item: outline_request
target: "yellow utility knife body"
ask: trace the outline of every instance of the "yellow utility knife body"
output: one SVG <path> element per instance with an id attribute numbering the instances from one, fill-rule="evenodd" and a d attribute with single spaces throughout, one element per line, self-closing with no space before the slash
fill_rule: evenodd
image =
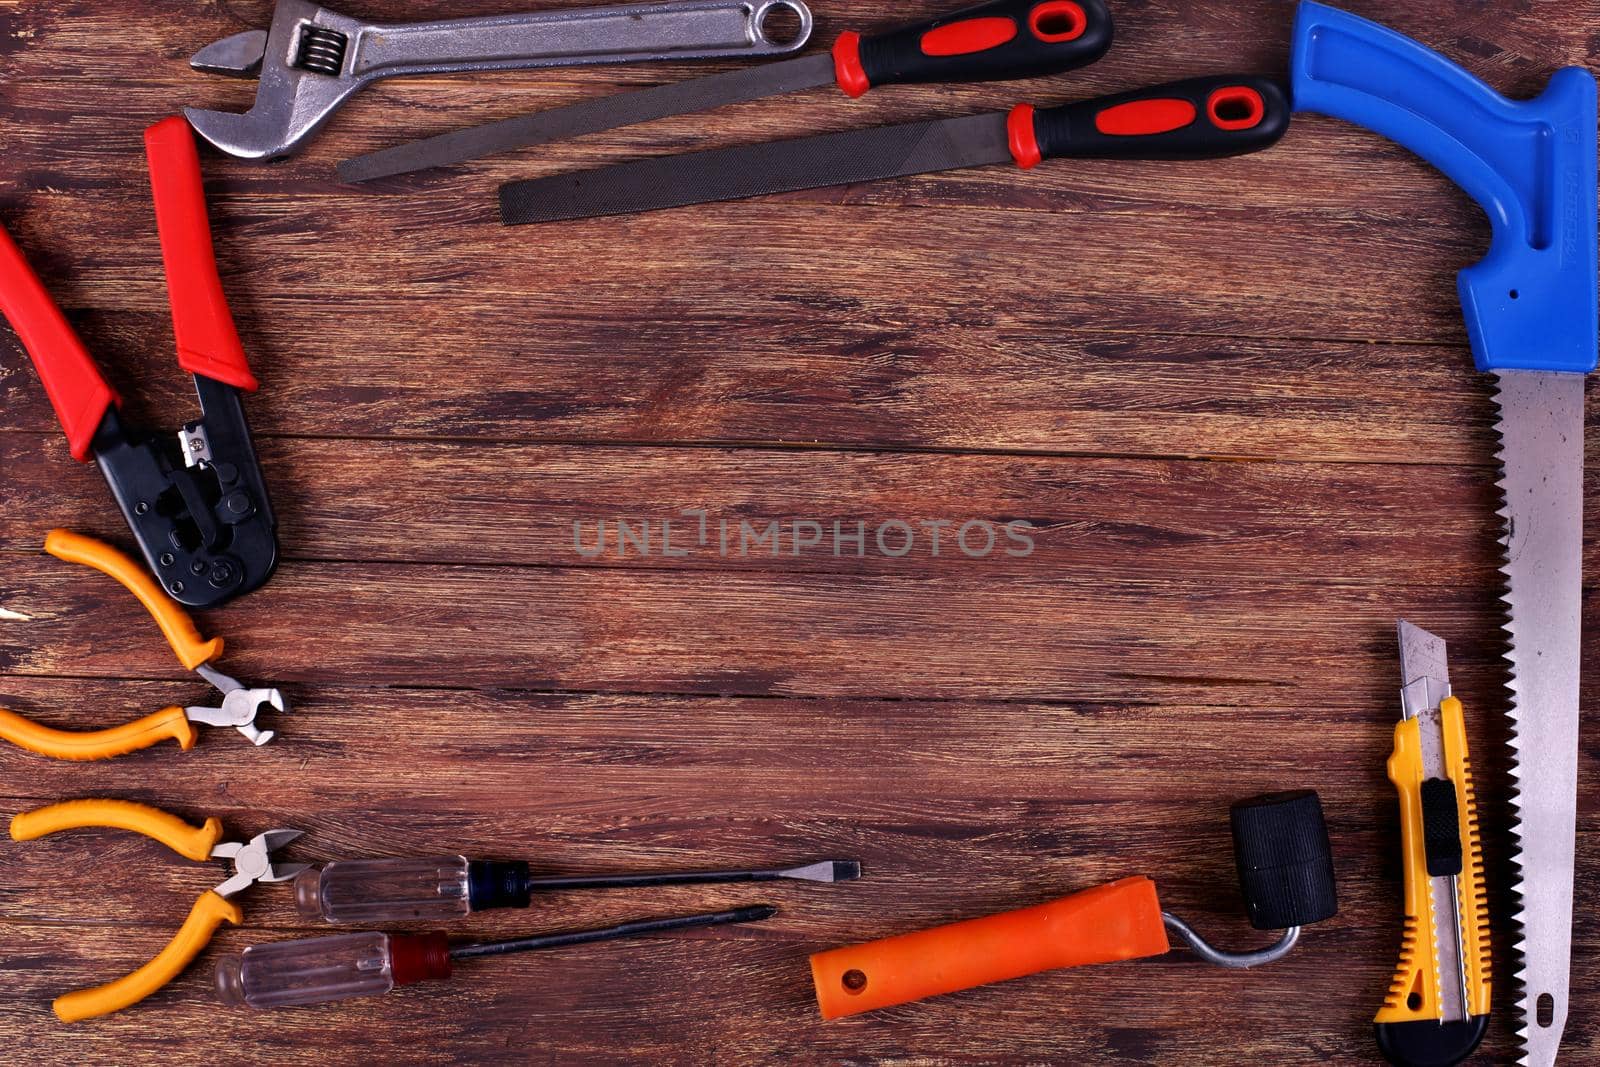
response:
<path id="1" fill-rule="evenodd" d="M 1462 704 L 1451 693 L 1444 640 L 1401 619 L 1398 626 L 1403 685 L 1401 691 L 1402 714 L 1386 769 L 1400 801 L 1405 910 L 1400 960 L 1385 1001 L 1375 1020 L 1376 1040 L 1385 1058 L 1401 1067 L 1447 1067 L 1466 1058 L 1479 1044 L 1487 1028 L 1490 998 L 1490 961 L 1487 906 Z"/>

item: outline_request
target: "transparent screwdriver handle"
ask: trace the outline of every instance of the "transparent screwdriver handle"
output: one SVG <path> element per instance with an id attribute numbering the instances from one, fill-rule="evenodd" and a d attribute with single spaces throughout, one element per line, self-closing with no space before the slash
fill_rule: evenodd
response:
<path id="1" fill-rule="evenodd" d="M 389 935 L 381 932 L 366 932 L 251 946 L 241 954 L 222 958 L 217 965 L 216 980 L 218 994 L 223 1003 L 233 1007 L 270 1008 L 295 1006 L 387 993 L 395 986 Z"/>
<path id="2" fill-rule="evenodd" d="M 322 870 L 307 870 L 295 879 L 296 905 L 303 917 L 334 923 L 375 923 L 401 921 L 455 919 L 472 911 L 469 892 L 469 861 L 463 856 L 452 857 L 342 860 L 327 864 Z"/>

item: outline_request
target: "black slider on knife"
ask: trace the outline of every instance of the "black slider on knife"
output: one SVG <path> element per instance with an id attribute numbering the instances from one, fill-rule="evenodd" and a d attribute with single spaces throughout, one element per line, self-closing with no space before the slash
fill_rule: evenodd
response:
<path id="1" fill-rule="evenodd" d="M 501 219 L 506 225 L 606 216 L 1005 162 L 1027 169 L 1048 158 L 1189 159 L 1230 156 L 1263 149 L 1277 142 L 1287 129 L 1291 113 L 1286 93 L 1275 80 L 1259 76 L 1206 76 L 1039 110 L 1023 103 L 1010 111 L 908 124 L 649 159 L 500 186 Z"/>
<path id="2" fill-rule="evenodd" d="M 1427 872 L 1430 877 L 1453 876 L 1460 874 L 1464 865 L 1456 787 L 1453 781 L 1443 778 L 1428 778 L 1421 783 L 1420 791 L 1423 825 L 1424 852 Z"/>

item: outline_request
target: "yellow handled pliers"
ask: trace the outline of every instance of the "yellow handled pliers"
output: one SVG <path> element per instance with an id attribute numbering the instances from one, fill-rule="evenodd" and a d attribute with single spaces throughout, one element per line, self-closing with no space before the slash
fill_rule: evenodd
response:
<path id="1" fill-rule="evenodd" d="M 49 728 L 0 708 L 0 737 L 37 753 L 65 760 L 94 760 L 108 758 L 148 747 L 170 737 L 185 751 L 193 746 L 199 734 L 193 723 L 233 727 L 257 745 L 268 743 L 276 733 L 255 726 L 256 714 L 265 706 L 283 712 L 288 707 L 276 688 L 250 688 L 209 665 L 223 650 L 222 638 L 204 639 L 188 614 L 162 591 L 145 569 L 113 547 L 92 538 L 58 528 L 46 535 L 45 550 L 58 558 L 90 566 L 116 579 L 137 597 L 156 622 L 184 666 L 195 671 L 222 694 L 222 706 L 173 706 L 119 727 L 96 731 L 68 731 Z"/>
<path id="2" fill-rule="evenodd" d="M 222 841 L 222 823 L 213 816 L 198 827 L 159 809 L 127 801 L 108 799 L 86 799 L 58 803 L 16 815 L 9 826 L 12 839 L 23 842 L 64 830 L 95 827 L 122 829 L 148 836 L 191 860 L 228 859 L 233 867 L 230 878 L 200 895 L 177 933 L 154 958 L 126 976 L 104 985 L 63 994 L 53 1002 L 53 1010 L 63 1022 L 69 1023 L 116 1012 L 150 996 L 180 974 L 204 948 L 223 921 L 236 926 L 244 920 L 242 910 L 230 898 L 255 883 L 290 880 L 310 865 L 274 863 L 271 853 L 301 836 L 300 830 L 280 829 L 267 831 L 243 843 Z"/>

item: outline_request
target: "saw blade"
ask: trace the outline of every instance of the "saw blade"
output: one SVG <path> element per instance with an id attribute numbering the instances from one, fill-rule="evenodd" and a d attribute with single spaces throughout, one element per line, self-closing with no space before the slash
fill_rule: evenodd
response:
<path id="1" fill-rule="evenodd" d="M 1507 594 L 1510 677 L 1514 848 L 1520 1024 L 1526 1063 L 1554 1064 L 1568 1012 L 1574 863 L 1581 605 L 1583 374 L 1502 370 L 1496 396 L 1504 500 Z"/>

